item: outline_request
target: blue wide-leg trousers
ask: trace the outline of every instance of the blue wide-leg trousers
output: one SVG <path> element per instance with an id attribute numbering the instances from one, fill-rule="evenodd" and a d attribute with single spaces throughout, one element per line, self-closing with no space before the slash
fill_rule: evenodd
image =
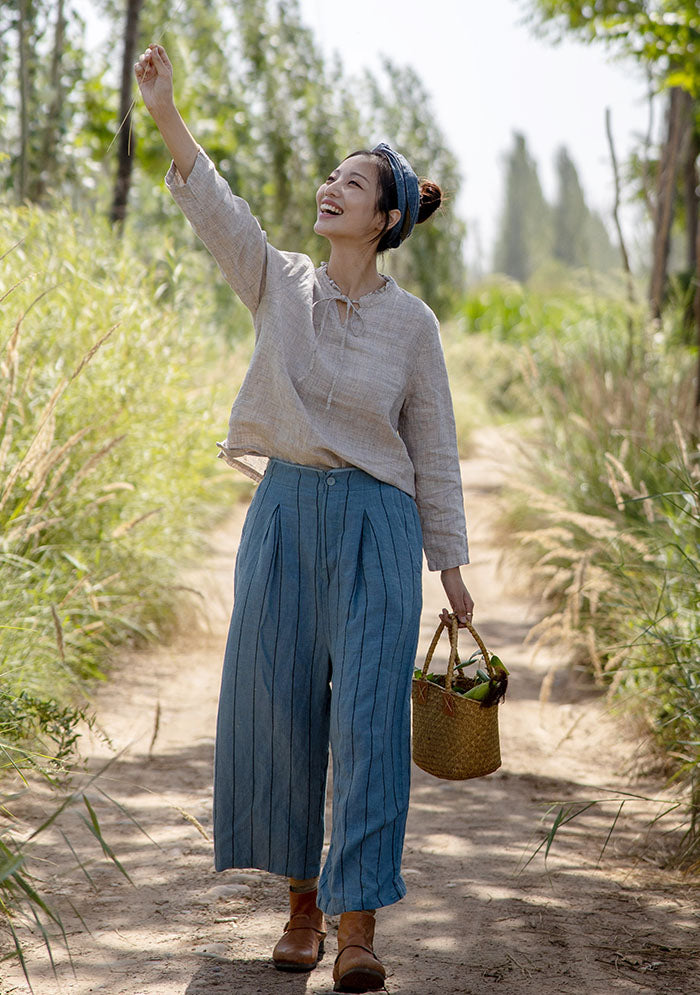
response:
<path id="1" fill-rule="evenodd" d="M 381 907 L 397 901 L 406 893 L 400 867 L 410 786 L 410 691 L 421 609 L 422 534 L 415 501 L 408 494 L 356 468 L 324 470 L 271 459 L 246 516 L 235 566 L 234 603 L 224 661 L 217 726 L 214 790 L 215 868 L 254 867 L 301 879 L 320 874 L 329 745 L 333 763 L 333 812 L 330 848 L 319 879 L 318 904 L 328 914 Z"/>

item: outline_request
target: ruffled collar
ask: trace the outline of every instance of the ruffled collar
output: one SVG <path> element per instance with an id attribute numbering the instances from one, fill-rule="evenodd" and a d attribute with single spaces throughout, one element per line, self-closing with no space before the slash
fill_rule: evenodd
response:
<path id="1" fill-rule="evenodd" d="M 352 309 L 371 306 L 381 302 L 383 295 L 394 290 L 397 286 L 395 279 L 380 272 L 379 276 L 385 281 L 381 286 L 354 300 L 350 299 L 327 273 L 327 262 L 323 260 L 317 271 L 322 278 L 322 283 L 326 284 L 332 293 L 332 299 L 343 301 Z"/>

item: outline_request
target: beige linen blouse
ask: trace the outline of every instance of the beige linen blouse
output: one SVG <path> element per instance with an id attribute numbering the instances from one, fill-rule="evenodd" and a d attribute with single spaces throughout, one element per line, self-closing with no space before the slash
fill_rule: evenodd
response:
<path id="1" fill-rule="evenodd" d="M 194 167 L 185 183 L 173 162 L 164 180 L 171 194 L 217 262 L 223 276 L 253 314 L 256 346 L 244 380 L 232 406 L 227 440 L 219 445 L 221 458 L 259 481 L 269 457 L 322 468 L 354 466 L 409 493 L 417 502 L 429 570 L 437 570 L 469 563 L 469 557 L 453 408 L 436 317 L 426 305 L 385 276 L 385 286 L 351 303 L 327 275 L 325 264 L 317 268 L 307 255 L 274 249 L 244 200 L 236 196 L 200 146 Z M 344 318 L 340 316 L 337 301 L 345 301 Z"/>

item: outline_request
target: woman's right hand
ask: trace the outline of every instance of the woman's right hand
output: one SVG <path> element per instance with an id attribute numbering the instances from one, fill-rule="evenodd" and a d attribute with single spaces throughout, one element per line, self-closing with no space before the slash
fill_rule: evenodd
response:
<path id="1" fill-rule="evenodd" d="M 173 69 L 164 48 L 157 44 L 152 44 L 140 57 L 134 68 L 136 79 L 146 107 L 155 119 L 160 111 L 169 110 L 174 105 L 173 90 Z"/>

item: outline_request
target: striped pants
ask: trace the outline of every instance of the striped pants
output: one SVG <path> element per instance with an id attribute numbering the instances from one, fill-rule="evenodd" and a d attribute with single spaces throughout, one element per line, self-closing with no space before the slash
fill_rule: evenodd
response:
<path id="1" fill-rule="evenodd" d="M 329 914 L 381 907 L 397 901 L 406 893 L 400 869 L 410 784 L 410 685 L 417 643 L 421 603 L 422 536 L 415 502 L 408 494 L 355 468 L 324 470 L 272 459 L 254 496 L 245 521 L 235 567 L 233 610 L 225 653 L 217 727 L 214 791 L 215 868 L 254 867 L 297 878 L 316 877 L 321 869 L 329 744 L 333 763 L 333 816 L 330 848 L 319 880 L 318 905 Z"/>

